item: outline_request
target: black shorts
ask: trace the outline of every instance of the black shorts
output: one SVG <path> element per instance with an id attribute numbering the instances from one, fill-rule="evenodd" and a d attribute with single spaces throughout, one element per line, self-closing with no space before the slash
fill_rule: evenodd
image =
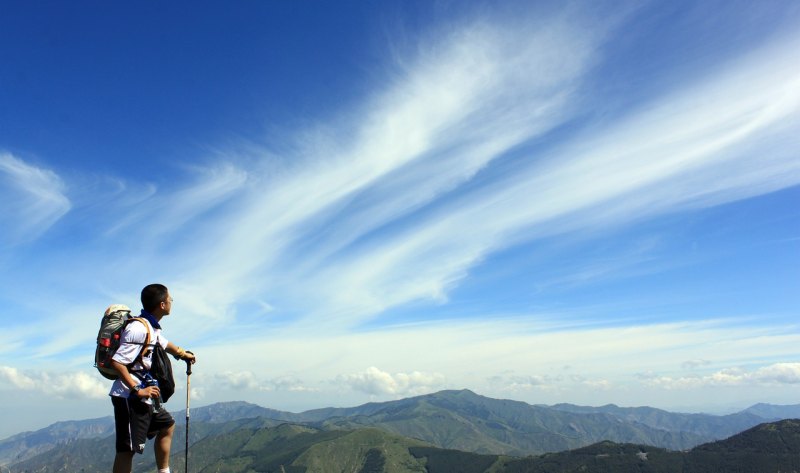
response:
<path id="1" fill-rule="evenodd" d="M 111 396 L 114 411 L 116 431 L 116 452 L 128 452 L 143 453 L 146 439 L 152 439 L 160 431 L 171 427 L 175 422 L 171 415 L 163 408 L 157 412 L 152 412 L 152 406 L 136 398 L 127 398 Z"/>

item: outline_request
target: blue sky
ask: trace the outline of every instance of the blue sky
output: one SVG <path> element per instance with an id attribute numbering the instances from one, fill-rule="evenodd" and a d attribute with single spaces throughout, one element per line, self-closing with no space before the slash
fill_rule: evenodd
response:
<path id="1" fill-rule="evenodd" d="M 761 402 L 793 405 L 800 396 L 800 327 L 796 318 L 800 300 L 800 6 L 795 2 L 417 2 L 175 2 L 127 6 L 102 2 L 5 2 L 0 20 L 0 179 L 0 401 L 17 409 L 25 420 L 0 430 L 0 437 L 60 420 L 109 415 L 108 383 L 93 371 L 90 359 L 100 314 L 112 302 L 137 307 L 140 288 L 156 280 L 170 286 L 175 310 L 163 323 L 170 339 L 198 353 L 199 361 L 191 383 L 196 404 L 240 400 L 291 411 L 387 400 L 446 389 L 468 388 L 485 395 L 541 403 L 648 405 L 676 410 L 723 412 Z"/>

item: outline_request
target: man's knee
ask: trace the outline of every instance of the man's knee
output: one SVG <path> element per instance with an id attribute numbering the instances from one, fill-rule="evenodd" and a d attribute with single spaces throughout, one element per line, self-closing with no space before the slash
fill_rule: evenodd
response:
<path id="1" fill-rule="evenodd" d="M 117 452 L 115 458 L 112 470 L 113 473 L 130 473 L 134 452 Z"/>
<path id="2" fill-rule="evenodd" d="M 174 423 L 168 427 L 163 429 L 158 432 L 157 436 L 161 438 L 166 437 L 171 437 L 174 431 L 175 425 Z"/>

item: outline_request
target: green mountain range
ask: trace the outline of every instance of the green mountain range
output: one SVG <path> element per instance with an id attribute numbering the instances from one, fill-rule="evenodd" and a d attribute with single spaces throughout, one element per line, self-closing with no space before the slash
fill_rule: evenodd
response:
<path id="1" fill-rule="evenodd" d="M 285 471 L 361 471 L 353 465 L 368 465 L 375 471 L 431 471 L 431 464 L 467 464 L 476 471 L 527 471 L 512 469 L 547 452 L 551 460 L 567 450 L 573 460 L 587 449 L 617 448 L 686 463 L 686 458 L 674 459 L 676 452 L 686 450 L 701 452 L 713 442 L 769 420 L 749 411 L 727 416 L 672 413 L 652 408 L 586 407 L 568 405 L 534 406 L 522 402 L 492 399 L 463 390 L 442 392 L 384 403 L 371 403 L 356 407 L 320 409 L 297 414 L 273 410 L 241 402 L 223 403 L 192 410 L 191 442 L 192 463 L 212 471 L 274 471 L 282 465 Z M 36 432 L 20 434 L 0 442 L 0 463 L 14 471 L 106 471 L 113 458 L 113 420 L 108 418 L 59 423 Z M 752 408 L 776 417 L 785 411 L 792 413 L 797 406 L 777 406 L 757 405 Z M 183 427 L 179 421 L 173 449 L 177 464 L 183 460 Z M 152 451 L 136 458 L 138 472 L 152 467 Z M 341 465 L 343 470 L 325 470 L 322 465 Z M 181 420 L 185 414 L 175 411 L 175 418 Z"/>
<path id="2" fill-rule="evenodd" d="M 257 427 L 251 425 L 203 438 L 191 446 L 190 471 L 201 473 L 252 473 L 256 472 L 317 473 L 355 472 L 360 473 L 493 473 L 628 472 L 679 473 L 788 472 L 800 470 L 800 420 L 786 420 L 762 424 L 725 440 L 702 445 L 683 453 L 644 445 L 614 443 L 606 441 L 569 451 L 517 458 L 500 455 L 489 455 L 438 448 L 424 442 L 399 436 L 374 428 L 328 431 L 297 424 L 283 424 L 272 427 Z M 110 437 L 106 440 L 84 439 L 57 447 L 51 451 L 10 467 L 9 472 L 72 472 L 97 473 L 107 471 L 113 459 L 113 442 Z M 147 457 L 138 455 L 135 471 L 152 471 L 154 464 Z M 184 473 L 181 455 L 174 455 L 172 470 L 176 473 Z"/>
<path id="3" fill-rule="evenodd" d="M 447 391 L 393 402 L 364 414 L 347 413 L 340 417 L 333 417 L 317 424 L 324 429 L 353 429 L 366 426 L 375 427 L 403 436 L 422 439 L 438 447 L 481 453 L 490 453 L 520 456 L 573 449 L 603 440 L 649 444 L 672 449 L 685 449 L 712 439 L 686 431 L 673 431 L 654 428 L 641 423 L 624 421 L 613 415 L 605 413 L 579 414 L 526 404 L 522 402 L 487 398 L 465 390 L 461 391 Z"/>

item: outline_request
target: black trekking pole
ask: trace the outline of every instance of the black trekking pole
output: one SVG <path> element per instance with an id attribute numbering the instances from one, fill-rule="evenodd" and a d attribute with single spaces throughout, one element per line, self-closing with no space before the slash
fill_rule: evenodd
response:
<path id="1" fill-rule="evenodd" d="M 188 473 L 189 449 L 189 431 L 190 409 L 190 378 L 192 371 L 191 367 L 192 365 L 191 360 L 186 360 L 186 366 L 187 364 L 186 373 L 187 377 L 186 386 L 186 415 L 185 438 L 185 473 Z"/>

